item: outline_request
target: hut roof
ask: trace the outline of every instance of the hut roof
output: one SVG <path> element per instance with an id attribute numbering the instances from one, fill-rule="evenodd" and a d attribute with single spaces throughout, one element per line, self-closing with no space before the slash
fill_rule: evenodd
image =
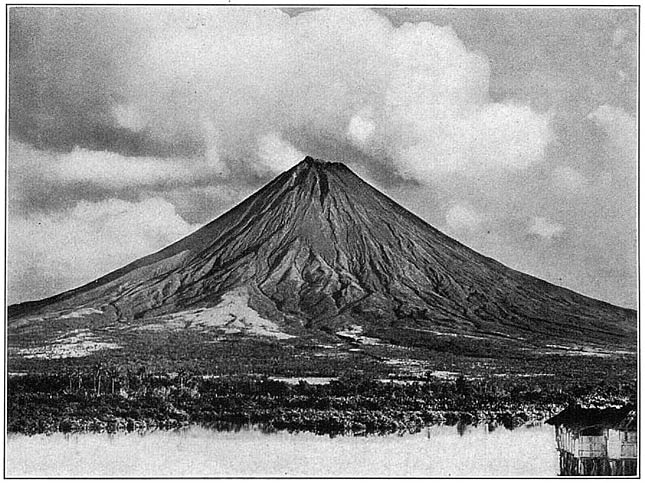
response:
<path id="1" fill-rule="evenodd" d="M 592 427 L 597 427 L 614 429 L 626 431 L 635 431 L 637 427 L 637 419 L 636 406 L 629 404 L 621 408 L 606 408 L 602 409 L 594 408 L 583 408 L 577 405 L 572 405 L 568 407 L 563 411 L 546 421 L 549 425 L 562 425 L 571 429 L 580 429 Z"/>

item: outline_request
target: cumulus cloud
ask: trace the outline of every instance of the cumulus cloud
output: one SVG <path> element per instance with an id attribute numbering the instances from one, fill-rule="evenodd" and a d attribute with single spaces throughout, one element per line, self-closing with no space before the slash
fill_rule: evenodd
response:
<path id="1" fill-rule="evenodd" d="M 24 193 L 28 186 L 37 182 L 55 186 L 74 186 L 85 184 L 108 190 L 122 190 L 135 187 L 164 186 L 171 186 L 179 184 L 191 184 L 211 178 L 216 178 L 222 174 L 222 166 L 210 159 L 167 159 L 151 157 L 127 156 L 108 151 L 96 151 L 75 147 L 71 152 L 59 153 L 39 150 L 20 142 L 10 140 L 8 144 L 10 163 L 10 180 L 12 191 Z"/>
<path id="2" fill-rule="evenodd" d="M 419 135 L 419 140 L 400 149 L 397 157 L 401 162 L 401 168 L 421 179 L 431 179 L 436 175 L 444 175 L 457 172 L 468 175 L 480 175 L 492 170 L 512 170 L 523 169 L 540 160 L 549 139 L 548 116 L 535 114 L 529 108 L 498 104 L 490 104 L 473 111 L 469 117 L 450 119 L 443 119 L 437 122 L 435 113 L 414 123 L 423 135 Z"/>
<path id="3" fill-rule="evenodd" d="M 52 75 L 47 81 L 57 92 L 35 105 L 25 105 L 11 121 L 12 134 L 31 140 L 47 129 L 49 142 L 95 149 L 97 126 L 104 122 L 146 137 L 148 151 L 169 149 L 183 139 L 195 156 L 203 156 L 226 175 L 228 166 L 241 158 L 263 170 L 268 162 L 264 146 L 289 133 L 295 151 L 307 152 L 307 138 L 327 142 L 356 144 L 368 154 L 389 157 L 400 172 L 423 181 L 439 173 L 497 168 L 522 168 L 539 160 L 549 139 L 548 116 L 534 112 L 527 105 L 491 102 L 488 92 L 490 71 L 487 59 L 480 53 L 470 51 L 449 27 L 439 27 L 430 23 L 408 24 L 395 28 L 385 17 L 366 9 L 323 9 L 291 17 L 276 9 L 161 8 L 157 9 L 47 10 L 52 14 L 40 16 L 12 9 L 12 24 L 43 26 L 61 31 L 56 37 L 46 36 L 42 29 L 32 28 L 30 37 L 21 39 L 31 54 L 29 64 L 14 54 L 11 103 L 20 104 L 26 89 L 38 80 L 33 76 Z M 83 119 L 88 104 L 95 108 L 90 122 L 83 126 L 70 125 L 60 118 L 78 114 Z M 72 33 L 76 41 L 65 56 L 52 56 L 52 51 L 68 48 L 75 19 L 87 27 Z M 103 149 L 120 150 L 119 133 L 105 139 Z M 68 83 L 55 78 L 69 68 L 80 80 Z M 268 132 L 274 135 L 256 151 L 253 145 Z M 87 88 L 93 83 L 106 88 L 94 94 Z M 79 64 L 92 66 L 100 72 L 74 69 Z"/>
<path id="4" fill-rule="evenodd" d="M 559 223 L 553 222 L 544 217 L 534 217 L 531 221 L 528 230 L 529 233 L 537 235 L 545 239 L 550 240 L 565 231 L 565 227 Z"/>
<path id="5" fill-rule="evenodd" d="M 107 151 L 98 152 L 80 148 L 75 148 L 71 153 L 54 155 L 46 171 L 46 177 L 55 182 L 70 183 L 85 182 L 111 188 L 156 184 L 165 181 L 179 180 L 192 172 L 184 166 L 177 162 L 165 162 L 159 159 L 143 157 L 128 157 Z"/>
<path id="6" fill-rule="evenodd" d="M 189 224 L 176 214 L 174 206 L 162 199 L 152 198 L 136 203 L 113 199 L 95 203 L 81 202 L 69 209 L 52 214 L 42 214 L 25 217 L 13 217 L 9 218 L 8 249 L 11 256 L 7 258 L 8 284 L 7 288 L 9 303 L 47 296 L 88 282 L 142 256 L 152 253 L 194 231 L 198 226 Z"/>
<path id="7" fill-rule="evenodd" d="M 220 156 L 219 147 L 221 133 L 219 129 L 212 120 L 206 115 L 202 113 L 201 116 L 201 130 L 204 149 L 204 158 L 208 166 L 217 171 L 222 176 L 227 176 L 229 173 L 229 167 L 225 160 Z"/>
<path id="8" fill-rule="evenodd" d="M 369 112 L 362 114 L 355 114 L 350 120 L 347 131 L 349 139 L 359 146 L 364 146 L 367 141 L 371 138 L 375 131 L 376 127 L 374 123 L 370 118 Z"/>
<path id="9" fill-rule="evenodd" d="M 276 133 L 269 133 L 259 138 L 258 143 L 258 156 L 261 163 L 264 166 L 272 173 L 279 173 L 288 169 L 304 159 L 305 155 L 283 139 Z"/>

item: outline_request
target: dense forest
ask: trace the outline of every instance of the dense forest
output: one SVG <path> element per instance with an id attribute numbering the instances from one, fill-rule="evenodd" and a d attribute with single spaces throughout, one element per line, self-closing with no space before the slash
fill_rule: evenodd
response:
<path id="1" fill-rule="evenodd" d="M 358 371 L 349 371 L 325 384 L 309 384 L 304 379 L 292 384 L 265 376 L 205 376 L 185 371 L 177 373 L 151 373 L 143 365 L 137 369 L 98 363 L 92 368 L 78 368 L 64 373 L 34 374 L 15 376 L 8 378 L 8 431 L 32 434 L 59 431 L 111 431 L 177 427 L 191 423 L 211 425 L 241 425 L 256 424 L 266 430 L 285 429 L 295 431 L 305 430 L 322 434 L 415 432 L 429 424 L 500 424 L 510 428 L 532 421 L 542 421 L 570 403 L 585 401 L 600 404 L 622 404 L 636 397 L 636 382 L 559 381 L 547 376 L 517 377 L 459 377 L 444 379 L 430 375 L 407 380 L 381 379 Z"/>

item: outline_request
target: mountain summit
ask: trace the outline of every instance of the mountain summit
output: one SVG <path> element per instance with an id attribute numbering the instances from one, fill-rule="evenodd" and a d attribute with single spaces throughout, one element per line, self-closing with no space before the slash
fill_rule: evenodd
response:
<path id="1" fill-rule="evenodd" d="M 9 307 L 10 319 L 37 317 L 101 314 L 115 323 L 150 323 L 155 320 L 176 321 L 181 313 L 186 327 L 209 316 L 209 324 L 226 328 L 254 316 L 268 327 L 279 327 L 285 337 L 317 330 L 332 333 L 359 326 L 362 330 L 410 327 L 429 333 L 461 335 L 478 338 L 492 336 L 520 340 L 595 342 L 623 344 L 635 341 L 636 312 L 595 300 L 516 271 L 475 252 L 437 230 L 359 178 L 344 164 L 327 162 L 307 157 L 231 210 L 180 241 L 79 288 L 39 301 Z"/>

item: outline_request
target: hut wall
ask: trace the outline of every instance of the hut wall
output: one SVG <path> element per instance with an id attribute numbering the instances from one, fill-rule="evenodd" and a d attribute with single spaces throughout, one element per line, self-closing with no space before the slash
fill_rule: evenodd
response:
<path id="1" fill-rule="evenodd" d="M 556 439 L 558 450 L 567 452 L 575 456 L 579 455 L 578 454 L 578 439 L 574 433 L 570 429 L 563 426 L 558 426 L 556 429 Z"/>
<path id="2" fill-rule="evenodd" d="M 585 458 L 601 458 L 607 456 L 607 441 L 604 435 L 598 436 L 579 436 L 578 457 Z"/>
<path id="3" fill-rule="evenodd" d="M 637 458 L 638 453 L 637 442 L 637 432 L 633 431 L 624 431 L 612 429 L 607 429 L 607 453 L 609 459 L 616 459 Z"/>

